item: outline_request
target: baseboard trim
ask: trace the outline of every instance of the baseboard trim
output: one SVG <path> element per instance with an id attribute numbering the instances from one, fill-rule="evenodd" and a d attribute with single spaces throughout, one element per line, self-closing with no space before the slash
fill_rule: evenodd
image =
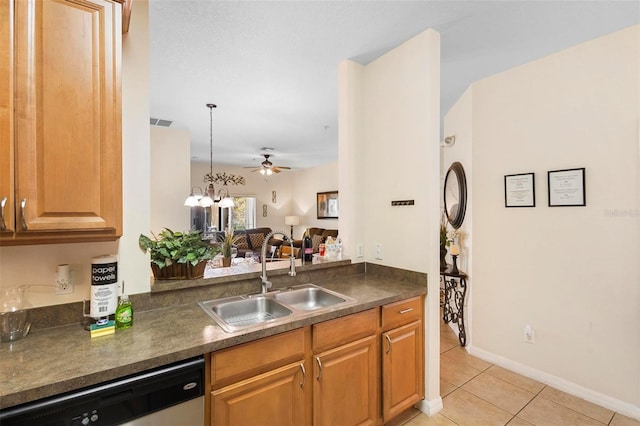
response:
<path id="1" fill-rule="evenodd" d="M 443 408 L 443 402 L 441 396 L 435 399 L 430 401 L 424 400 L 417 404 L 416 403 L 416 408 L 417 408 L 428 416 L 430 417 L 440 412 Z"/>
<path id="2" fill-rule="evenodd" d="M 640 407 L 601 393 L 574 383 L 562 378 L 531 367 L 482 349 L 472 346 L 467 346 L 468 352 L 472 355 L 491 363 L 548 385 L 567 393 L 609 409 L 626 416 L 640 420 Z"/>

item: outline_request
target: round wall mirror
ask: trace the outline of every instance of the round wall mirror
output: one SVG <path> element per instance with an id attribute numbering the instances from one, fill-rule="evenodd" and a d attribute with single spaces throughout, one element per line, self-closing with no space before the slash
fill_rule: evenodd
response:
<path id="1" fill-rule="evenodd" d="M 444 206 L 447 219 L 453 228 L 457 229 L 462 225 L 466 210 L 466 203 L 467 193 L 465 172 L 462 164 L 458 162 L 454 162 L 450 167 L 447 172 L 444 185 Z"/>

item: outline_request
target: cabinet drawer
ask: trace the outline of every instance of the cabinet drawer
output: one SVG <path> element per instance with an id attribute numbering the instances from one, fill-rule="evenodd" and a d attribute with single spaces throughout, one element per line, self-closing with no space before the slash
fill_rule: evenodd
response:
<path id="1" fill-rule="evenodd" d="M 415 321 L 423 318 L 423 300 L 421 296 L 416 297 L 404 300 L 383 306 L 381 312 L 382 317 L 381 322 L 382 330 L 385 331 L 395 327 Z"/>
<path id="2" fill-rule="evenodd" d="M 306 344 L 309 338 L 310 328 L 305 327 L 219 351 L 211 354 L 211 384 L 214 389 L 263 373 L 293 362 L 304 360 Z"/>
<path id="3" fill-rule="evenodd" d="M 338 346 L 376 333 L 378 320 L 378 309 L 371 309 L 366 311 L 313 325 L 313 351 L 316 353 L 324 351 Z"/>

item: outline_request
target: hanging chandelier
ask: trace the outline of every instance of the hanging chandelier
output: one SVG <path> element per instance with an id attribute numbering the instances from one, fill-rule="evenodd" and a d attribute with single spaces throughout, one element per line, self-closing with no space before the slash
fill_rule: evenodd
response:
<path id="1" fill-rule="evenodd" d="M 213 109 L 218 107 L 214 104 L 205 104 L 210 110 L 210 168 L 209 173 L 205 174 L 203 181 L 207 184 L 205 191 L 198 187 L 193 187 L 191 193 L 183 205 L 193 207 L 199 206 L 204 207 L 210 207 L 217 203 L 219 208 L 226 208 L 235 207 L 235 203 L 229 194 L 227 184 L 240 185 L 245 185 L 244 177 L 232 174 L 220 173 L 213 174 L 213 137 L 212 114 Z M 216 196 L 214 184 L 221 183 L 224 184 Z M 200 190 L 200 194 L 195 193 L 196 189 Z"/>

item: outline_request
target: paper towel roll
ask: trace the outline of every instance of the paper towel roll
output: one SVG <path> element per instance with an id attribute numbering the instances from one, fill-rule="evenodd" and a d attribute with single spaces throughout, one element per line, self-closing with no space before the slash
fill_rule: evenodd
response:
<path id="1" fill-rule="evenodd" d="M 117 274 L 117 256 L 113 255 L 104 255 L 92 259 L 91 274 L 91 293 L 90 316 L 94 318 L 99 318 L 114 314 L 117 306 L 117 283 L 118 279 Z"/>

